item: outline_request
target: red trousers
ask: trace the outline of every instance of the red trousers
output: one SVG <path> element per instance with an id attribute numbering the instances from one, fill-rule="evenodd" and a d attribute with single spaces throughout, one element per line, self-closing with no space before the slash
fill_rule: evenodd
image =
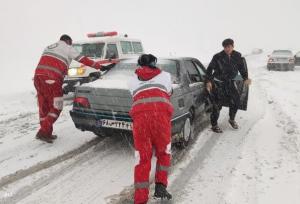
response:
<path id="1" fill-rule="evenodd" d="M 134 140 L 136 161 L 134 175 L 135 192 L 134 199 L 134 203 L 144 203 L 148 201 L 149 187 L 149 176 L 151 168 L 152 149 L 155 149 L 155 154 L 157 158 L 155 180 L 156 183 L 163 183 L 166 187 L 168 183 L 167 179 L 168 175 L 168 170 L 170 166 L 171 158 L 171 118 L 170 113 L 166 112 L 160 112 L 149 111 L 140 113 L 133 116 L 133 134 Z"/>
<path id="2" fill-rule="evenodd" d="M 51 135 L 53 131 L 53 125 L 54 123 L 58 118 L 62 110 L 63 106 L 63 97 L 62 82 L 59 78 L 58 80 L 52 79 L 45 75 L 36 75 L 34 78 L 34 85 L 37 91 L 38 103 L 39 108 L 40 128 L 39 132 L 40 132 L 47 135 Z"/>

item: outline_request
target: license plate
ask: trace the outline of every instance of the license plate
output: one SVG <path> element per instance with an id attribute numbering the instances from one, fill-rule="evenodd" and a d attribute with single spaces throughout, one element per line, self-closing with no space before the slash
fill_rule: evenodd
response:
<path id="1" fill-rule="evenodd" d="M 105 119 L 101 119 L 96 122 L 97 127 L 103 127 L 117 129 L 132 130 L 132 122 L 121 121 Z"/>

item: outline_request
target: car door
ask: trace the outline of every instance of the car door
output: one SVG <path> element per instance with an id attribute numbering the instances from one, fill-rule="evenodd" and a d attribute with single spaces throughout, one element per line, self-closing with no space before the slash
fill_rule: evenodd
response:
<path id="1" fill-rule="evenodd" d="M 199 60 L 195 59 L 194 58 L 193 62 L 198 70 L 200 74 L 201 78 L 201 82 L 203 82 L 200 86 L 200 100 L 201 106 L 204 106 L 204 110 L 202 111 L 207 111 L 211 108 L 212 104 L 211 103 L 208 99 L 208 97 L 205 85 L 206 74 L 206 70 L 202 63 Z"/>
<path id="2" fill-rule="evenodd" d="M 239 109 L 242 110 L 247 110 L 248 100 L 249 90 L 249 86 L 245 85 L 242 77 L 239 73 L 235 79 L 234 79 L 237 86 L 238 91 L 240 96 L 240 104 Z M 247 63 L 245 58 L 243 57 L 242 59 L 246 70 L 248 71 Z"/>
<path id="3" fill-rule="evenodd" d="M 201 76 L 200 72 L 197 68 L 194 61 L 192 60 L 185 60 L 184 62 L 187 70 L 189 81 L 189 86 L 192 103 L 193 108 L 194 106 L 195 115 L 198 115 L 205 110 L 203 99 L 204 95 L 202 94 L 203 92 L 204 84 L 204 80 Z"/>

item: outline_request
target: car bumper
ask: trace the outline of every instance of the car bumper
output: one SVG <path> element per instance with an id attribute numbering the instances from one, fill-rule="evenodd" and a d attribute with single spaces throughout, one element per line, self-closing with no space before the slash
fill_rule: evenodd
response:
<path id="1" fill-rule="evenodd" d="M 90 82 L 88 77 L 82 77 L 80 78 L 68 78 L 64 80 L 63 85 L 63 89 L 65 94 L 67 94 L 69 92 L 74 92 L 76 88 L 76 86 L 78 86 L 82 84 Z"/>
<path id="2" fill-rule="evenodd" d="M 90 131 L 96 133 L 100 133 L 104 135 L 112 135 L 116 133 L 123 133 L 132 135 L 132 130 L 123 129 L 112 127 L 104 127 L 100 125 L 99 126 L 99 121 L 103 120 L 104 119 L 109 120 L 113 120 L 117 121 L 122 124 L 123 123 L 133 122 L 132 121 L 131 117 L 127 114 L 121 115 L 115 115 L 104 113 L 90 112 L 79 110 L 74 109 L 69 112 L 74 123 L 76 128 L 81 130 L 84 131 Z M 171 119 L 172 128 L 173 142 L 176 142 L 176 133 L 180 132 L 180 131 L 184 124 L 184 120 L 188 117 L 188 113 L 187 113 L 175 118 Z"/>
<path id="3" fill-rule="evenodd" d="M 271 70 L 285 71 L 289 70 L 293 70 L 295 65 L 296 64 L 286 63 L 268 63 L 267 66 L 268 69 Z"/>
<path id="4" fill-rule="evenodd" d="M 295 64 L 296 66 L 300 66 L 300 58 L 295 58 Z"/>
<path id="5" fill-rule="evenodd" d="M 124 129 L 117 127 L 103 127 L 101 123 L 98 121 L 105 120 L 110 120 L 117 121 L 120 125 L 125 124 L 127 124 L 132 121 L 129 115 L 115 115 L 102 113 L 90 112 L 83 111 L 77 110 L 71 110 L 70 113 L 72 119 L 75 125 L 75 127 L 83 131 L 101 132 L 110 131 L 112 130 L 120 132 L 121 131 L 131 132 L 132 131 L 128 129 Z"/>

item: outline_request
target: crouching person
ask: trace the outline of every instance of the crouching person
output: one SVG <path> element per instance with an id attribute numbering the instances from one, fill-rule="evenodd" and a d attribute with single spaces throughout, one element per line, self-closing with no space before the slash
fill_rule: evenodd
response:
<path id="1" fill-rule="evenodd" d="M 157 58 L 150 54 L 144 54 L 139 57 L 138 62 L 139 67 L 135 72 L 136 76 L 129 83 L 130 90 L 133 97 L 133 102 L 130 114 L 133 120 L 133 134 L 136 160 L 134 174 L 134 183 L 135 187 L 134 204 L 147 203 L 149 191 L 149 176 L 151 168 L 152 149 L 155 149 L 155 154 L 157 158 L 155 181 L 155 190 L 154 197 L 169 200 L 172 198 L 171 194 L 166 190 L 168 183 L 168 172 L 171 161 L 171 119 L 173 111 L 173 107 L 170 100 L 172 89 L 171 75 L 168 73 L 163 71 L 156 67 Z"/>

